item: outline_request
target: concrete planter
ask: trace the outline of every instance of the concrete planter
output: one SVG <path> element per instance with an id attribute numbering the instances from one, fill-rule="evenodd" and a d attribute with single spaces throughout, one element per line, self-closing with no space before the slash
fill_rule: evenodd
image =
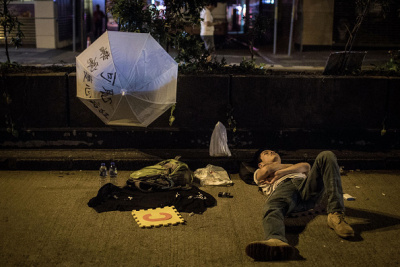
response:
<path id="1" fill-rule="evenodd" d="M 239 147 L 251 148 L 265 145 L 284 146 L 288 148 L 307 147 L 328 148 L 351 144 L 355 146 L 382 146 L 399 147 L 398 131 L 400 127 L 400 77 L 367 77 L 307 75 L 284 75 L 252 76 L 206 75 L 202 76 L 180 75 L 178 79 L 177 105 L 174 115 L 176 119 L 172 127 L 168 126 L 169 111 L 163 115 L 147 128 L 110 127 L 105 125 L 76 98 L 76 74 L 55 73 L 43 75 L 31 75 L 17 74 L 3 77 L 3 84 L 9 92 L 13 101 L 11 105 L 3 105 L 0 109 L 2 116 L 10 112 L 20 131 L 18 140 L 6 132 L 5 120 L 0 121 L 1 133 L 3 144 L 24 146 L 24 142 L 35 140 L 47 140 L 42 145 L 49 146 L 48 140 L 58 141 L 62 140 L 64 146 L 125 147 L 142 147 L 146 148 L 165 147 L 207 147 L 215 124 L 220 121 L 227 127 L 227 113 L 231 111 L 237 123 L 237 131 L 234 135 L 229 131 L 230 142 Z M 380 135 L 384 123 L 387 130 L 385 137 Z"/>

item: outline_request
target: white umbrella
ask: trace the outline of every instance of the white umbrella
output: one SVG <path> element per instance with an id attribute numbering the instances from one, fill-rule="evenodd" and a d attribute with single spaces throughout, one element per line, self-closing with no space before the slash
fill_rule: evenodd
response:
<path id="1" fill-rule="evenodd" d="M 136 126 L 146 127 L 161 115 L 169 108 L 176 103 L 176 92 L 178 69 L 178 65 L 150 34 L 107 31 L 76 58 L 77 97 L 107 125 Z"/>

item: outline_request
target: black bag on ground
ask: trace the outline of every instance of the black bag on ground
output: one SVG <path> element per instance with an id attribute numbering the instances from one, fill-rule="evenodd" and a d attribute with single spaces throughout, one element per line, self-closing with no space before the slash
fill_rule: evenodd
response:
<path id="1" fill-rule="evenodd" d="M 247 162 L 242 162 L 240 163 L 239 174 L 240 177 L 245 183 L 253 185 L 257 184 L 254 181 L 254 172 L 255 172 L 257 168 L 253 166 L 255 165 L 254 164 Z"/>

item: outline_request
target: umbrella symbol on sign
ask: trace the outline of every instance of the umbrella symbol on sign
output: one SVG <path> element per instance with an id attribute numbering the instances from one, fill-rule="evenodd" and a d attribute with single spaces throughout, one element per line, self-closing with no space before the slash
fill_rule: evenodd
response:
<path id="1" fill-rule="evenodd" d="M 77 93 L 77 97 L 106 124 L 111 125 L 146 127 L 150 124 L 176 103 L 176 93 L 178 69 L 178 65 L 170 55 L 148 33 L 136 33 L 107 31 L 76 58 Z"/>

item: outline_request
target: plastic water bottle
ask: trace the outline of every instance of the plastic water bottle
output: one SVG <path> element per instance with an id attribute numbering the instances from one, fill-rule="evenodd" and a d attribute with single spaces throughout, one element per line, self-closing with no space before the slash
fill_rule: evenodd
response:
<path id="1" fill-rule="evenodd" d="M 109 168 L 110 181 L 113 185 L 118 186 L 117 175 L 117 170 L 116 166 L 114 162 L 111 162 L 110 169 Z"/>
<path id="2" fill-rule="evenodd" d="M 101 163 L 101 165 L 99 171 L 99 179 L 100 187 L 104 186 L 106 184 L 107 172 L 107 168 L 105 164 L 106 163 Z"/>

